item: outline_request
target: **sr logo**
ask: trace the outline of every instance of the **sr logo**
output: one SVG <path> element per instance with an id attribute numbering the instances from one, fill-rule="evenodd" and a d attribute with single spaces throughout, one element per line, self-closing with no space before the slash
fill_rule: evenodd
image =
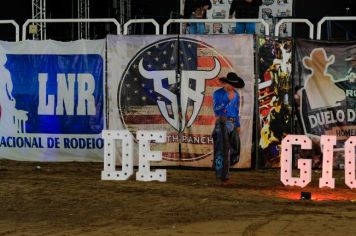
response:
<path id="1" fill-rule="evenodd" d="M 183 131 L 184 129 L 193 125 L 197 118 L 203 103 L 206 93 L 207 81 L 217 78 L 222 68 L 222 64 L 229 65 L 226 59 L 210 46 L 200 41 L 188 38 L 175 37 L 158 41 L 144 48 L 135 55 L 126 68 L 120 83 L 118 91 L 118 107 L 123 124 L 130 130 L 141 129 L 140 125 L 149 124 L 158 125 L 169 124 L 175 131 Z M 232 68 L 226 68 L 228 71 Z"/>

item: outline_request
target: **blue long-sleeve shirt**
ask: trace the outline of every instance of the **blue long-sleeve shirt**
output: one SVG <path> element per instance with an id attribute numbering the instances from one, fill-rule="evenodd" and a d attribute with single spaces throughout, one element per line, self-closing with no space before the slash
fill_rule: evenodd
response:
<path id="1" fill-rule="evenodd" d="M 213 108 L 215 115 L 216 116 L 230 118 L 234 118 L 236 127 L 240 127 L 239 110 L 239 95 L 237 91 L 234 91 L 235 94 L 233 99 L 230 101 L 228 97 L 228 92 L 225 91 L 224 88 L 220 88 L 213 93 L 213 99 L 214 103 Z"/>

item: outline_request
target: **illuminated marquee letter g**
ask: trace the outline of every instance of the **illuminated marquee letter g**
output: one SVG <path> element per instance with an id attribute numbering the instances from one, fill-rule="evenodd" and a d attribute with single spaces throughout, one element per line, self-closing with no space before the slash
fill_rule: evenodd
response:
<path id="1" fill-rule="evenodd" d="M 311 182 L 311 165 L 312 159 L 298 159 L 298 167 L 300 170 L 300 177 L 292 177 L 292 148 L 293 144 L 301 145 L 301 149 L 311 149 L 312 145 L 311 140 L 307 136 L 303 135 L 287 135 L 282 141 L 281 164 L 281 180 L 284 185 L 304 187 Z"/>

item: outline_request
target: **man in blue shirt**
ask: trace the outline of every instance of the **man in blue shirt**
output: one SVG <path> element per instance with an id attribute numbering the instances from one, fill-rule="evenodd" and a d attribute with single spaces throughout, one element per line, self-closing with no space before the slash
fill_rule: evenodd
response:
<path id="1" fill-rule="evenodd" d="M 217 179 L 223 184 L 228 184 L 230 166 L 234 165 L 239 161 L 240 147 L 240 140 L 239 136 L 240 128 L 239 110 L 240 100 L 239 95 L 235 88 L 244 88 L 244 81 L 235 73 L 231 72 L 225 77 L 219 79 L 223 83 L 223 87 L 215 91 L 213 95 L 214 106 L 213 107 L 216 118 L 216 124 L 212 134 L 214 143 L 214 155 L 213 166 L 215 170 Z"/>

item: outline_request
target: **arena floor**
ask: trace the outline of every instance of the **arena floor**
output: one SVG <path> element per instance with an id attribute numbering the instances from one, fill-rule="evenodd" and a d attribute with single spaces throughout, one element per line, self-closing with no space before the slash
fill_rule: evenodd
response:
<path id="1" fill-rule="evenodd" d="M 318 179 L 321 174 L 319 170 L 313 171 L 313 182 L 302 191 L 311 191 L 313 200 L 299 200 L 301 189 L 281 186 L 278 169 L 255 171 L 235 171 L 231 173 L 232 186 L 218 186 L 212 170 L 187 170 L 167 169 L 167 183 L 151 182 L 140 182 L 133 180 L 120 182 L 99 180 L 103 163 L 41 163 L 0 160 L 0 235 L 149 235 L 321 235 L 356 235 L 356 190 L 351 190 L 344 185 L 343 171 L 335 171 L 336 186 L 334 190 L 318 188 Z"/>

